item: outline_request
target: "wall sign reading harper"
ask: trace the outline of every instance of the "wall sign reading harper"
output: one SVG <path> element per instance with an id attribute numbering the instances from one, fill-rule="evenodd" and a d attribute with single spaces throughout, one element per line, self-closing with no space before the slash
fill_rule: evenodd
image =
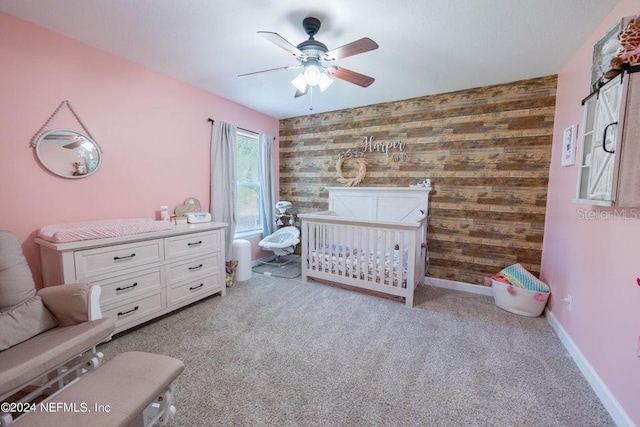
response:
<path id="1" fill-rule="evenodd" d="M 363 141 L 362 152 L 371 152 L 369 153 L 379 152 L 383 153 L 393 161 L 399 162 L 409 160 L 409 156 L 404 152 L 405 144 L 399 140 L 392 142 L 374 142 L 374 136 L 364 136 Z"/>

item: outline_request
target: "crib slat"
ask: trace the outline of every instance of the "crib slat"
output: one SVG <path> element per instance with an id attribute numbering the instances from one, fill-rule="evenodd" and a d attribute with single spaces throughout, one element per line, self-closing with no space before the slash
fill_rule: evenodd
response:
<path id="1" fill-rule="evenodd" d="M 385 285 L 391 286 L 387 272 L 386 263 L 387 265 L 387 257 L 389 253 L 389 248 L 392 243 L 391 234 L 387 229 L 383 231 L 384 234 L 383 247 L 379 257 L 379 268 L 382 280 L 380 281 Z"/>
<path id="2" fill-rule="evenodd" d="M 343 236 L 340 237 L 344 239 L 343 257 L 343 262 L 342 273 L 344 277 L 348 277 L 348 264 L 351 260 L 348 258 L 349 254 L 348 251 L 351 247 L 350 242 L 349 232 L 351 229 L 351 227 L 345 227 L 341 227 Z"/>
<path id="3" fill-rule="evenodd" d="M 313 248 L 312 244 L 314 236 L 313 235 L 313 230 L 308 222 L 302 222 L 302 227 L 304 231 L 302 242 L 302 268 L 305 268 L 305 265 L 310 271 L 313 267 L 312 262 L 313 251 L 312 253 Z"/>
<path id="4" fill-rule="evenodd" d="M 400 241 L 401 235 L 397 231 L 392 231 L 392 240 L 389 247 L 388 257 L 389 269 L 390 272 L 389 277 L 389 282 L 390 286 L 398 286 L 395 279 L 397 271 L 397 263 L 396 261 L 397 257 L 397 253 L 395 249 L 395 246 L 397 243 L 399 248 L 401 243 Z"/>
<path id="5" fill-rule="evenodd" d="M 355 266 L 353 263 L 354 258 L 352 256 L 352 252 L 351 252 L 354 248 L 354 235 L 356 231 L 354 227 L 350 227 L 347 229 L 348 239 L 347 238 L 348 243 L 347 243 L 349 250 L 349 254 L 345 254 L 349 256 L 349 263 L 348 267 L 345 272 L 348 277 L 352 278 L 354 272 Z"/>
<path id="6" fill-rule="evenodd" d="M 370 255 L 370 261 L 373 265 L 373 280 L 380 283 L 380 277 L 378 269 L 377 254 L 381 245 L 380 242 L 383 234 L 381 230 L 378 230 L 374 244 L 374 249 Z"/>
<path id="7" fill-rule="evenodd" d="M 322 234 L 323 238 L 322 247 L 322 255 L 320 269 L 322 272 L 326 271 L 327 265 L 326 256 L 327 258 L 327 247 L 329 243 L 328 240 L 328 231 L 327 229 L 328 225 L 323 223 L 322 228 Z"/>
<path id="8" fill-rule="evenodd" d="M 391 274 L 393 271 L 392 266 L 389 264 L 390 258 L 393 254 L 393 244 L 394 246 L 393 233 L 389 230 L 385 230 L 384 233 L 386 235 L 385 239 L 384 252 L 380 256 L 380 266 L 382 269 L 382 273 L 384 276 L 384 284 L 388 286 L 393 286 L 392 278 Z"/>
<path id="9" fill-rule="evenodd" d="M 323 230 L 324 226 L 319 222 L 316 226 L 318 238 L 316 249 L 317 256 L 316 257 L 316 270 L 319 271 L 321 270 L 323 261 L 323 250 L 325 239 Z"/>
<path id="10" fill-rule="evenodd" d="M 340 226 L 334 224 L 332 225 L 333 235 L 333 244 L 335 248 L 334 254 L 335 252 L 336 261 L 333 267 L 333 273 L 339 275 L 341 274 L 341 246 L 345 243 L 341 240 L 340 233 Z"/>
<path id="11" fill-rule="evenodd" d="M 361 243 L 362 239 L 361 238 L 362 231 L 361 227 L 354 227 L 354 234 L 353 238 L 354 238 L 352 254 L 353 258 L 352 269 L 352 278 L 360 278 L 360 264 L 356 255 L 360 253 Z"/>
<path id="12" fill-rule="evenodd" d="M 332 260 L 334 248 L 335 236 L 334 237 L 335 230 L 333 224 L 327 224 L 325 230 L 327 237 L 326 245 L 325 246 L 325 250 L 328 256 L 328 260 L 325 264 L 325 269 L 324 267 L 325 272 L 332 272 Z"/>
<path id="13" fill-rule="evenodd" d="M 322 227 L 323 229 L 322 223 L 318 223 L 315 225 L 316 229 L 317 238 L 316 245 L 316 262 L 315 267 L 316 271 L 320 271 L 321 267 L 323 253 L 323 249 L 324 239 Z"/>
<path id="14" fill-rule="evenodd" d="M 337 244 L 338 242 L 336 234 L 336 228 L 337 228 L 335 224 L 331 224 L 329 227 L 330 233 L 330 240 L 332 251 L 331 249 L 330 255 L 331 255 L 329 264 L 327 262 L 328 271 L 333 274 L 338 274 L 338 268 L 334 265 L 333 260 L 334 254 L 336 254 L 338 250 Z"/>
<path id="15" fill-rule="evenodd" d="M 385 230 L 381 229 L 380 232 L 380 236 L 378 240 L 378 246 L 376 251 L 373 256 L 373 261 L 376 267 L 376 277 L 380 284 L 383 285 L 385 284 L 384 272 L 380 267 L 381 259 L 379 255 L 381 251 L 385 251 L 386 241 L 387 236 Z"/>
<path id="16" fill-rule="evenodd" d="M 387 258 L 387 263 L 389 267 L 389 286 L 397 287 L 397 281 L 396 279 L 398 271 L 397 266 L 397 257 L 402 243 L 400 238 L 402 238 L 400 233 L 392 230 L 390 233 L 392 238 L 388 247 Z M 396 245 L 398 245 L 398 250 L 395 249 Z"/>
<path id="17" fill-rule="evenodd" d="M 404 256 L 406 248 L 407 242 L 407 233 L 398 232 L 398 251 L 395 255 L 393 261 L 394 267 L 395 267 L 393 276 L 394 280 L 394 286 L 401 288 L 402 286 L 402 278 L 404 275 Z"/>
<path id="18" fill-rule="evenodd" d="M 341 229 L 342 227 L 336 224 L 332 225 L 333 233 L 333 241 L 336 248 L 335 255 L 336 253 L 336 263 L 333 272 L 338 275 L 341 275 L 342 271 L 340 270 L 342 269 L 341 265 L 342 261 L 341 260 L 342 256 L 341 251 L 343 251 L 342 245 L 343 247 L 344 243 L 340 235 Z"/>
<path id="19" fill-rule="evenodd" d="M 312 260 L 312 264 L 311 269 L 313 270 L 317 270 L 318 250 L 318 241 L 319 237 L 318 232 L 318 223 L 310 223 L 310 227 L 312 227 L 311 233 L 313 234 L 313 238 L 310 242 L 310 248 L 309 252 L 313 254 Z"/>
<path id="20" fill-rule="evenodd" d="M 373 232 L 375 233 L 374 246 L 371 253 L 368 255 L 369 259 L 368 261 L 372 266 L 372 281 L 379 281 L 379 275 L 377 269 L 377 263 L 376 261 L 377 253 L 379 250 L 379 246 L 381 235 L 381 231 L 380 230 Z"/>
<path id="21" fill-rule="evenodd" d="M 344 256 L 345 261 L 344 264 L 344 277 L 350 277 L 351 265 L 350 266 L 351 260 L 349 251 L 353 248 L 352 244 L 353 226 L 343 227 L 344 233 L 344 239 L 345 243 Z"/>
<path id="22" fill-rule="evenodd" d="M 346 250 L 347 240 L 346 242 L 347 237 L 346 235 L 347 227 L 343 226 L 337 227 L 337 232 L 338 238 L 342 246 L 340 259 L 343 260 L 339 266 L 340 269 L 339 274 L 346 278 Z"/>
<path id="23" fill-rule="evenodd" d="M 338 241 L 342 243 L 341 253 L 339 258 L 342 262 L 338 264 L 339 270 L 338 274 L 346 278 L 346 247 L 347 243 L 346 239 L 347 239 L 346 233 L 347 229 L 345 226 L 337 226 L 337 231 Z"/>
<path id="24" fill-rule="evenodd" d="M 402 287 L 403 261 L 404 252 L 405 248 L 405 243 L 406 233 L 397 232 L 398 250 L 393 252 L 391 260 L 394 266 L 394 273 L 393 280 L 394 286 L 398 287 Z"/>
<path id="25" fill-rule="evenodd" d="M 370 280 L 369 271 L 367 267 L 363 262 L 363 260 L 366 260 L 366 255 L 371 249 L 371 229 L 367 228 L 363 228 L 364 240 L 364 251 L 361 251 L 358 255 L 358 260 L 359 264 L 363 270 L 363 277 L 368 283 Z"/>
<path id="26" fill-rule="evenodd" d="M 306 222 L 309 235 L 308 241 L 303 243 L 307 248 L 308 256 L 308 260 L 309 270 L 313 270 L 315 267 L 315 257 L 317 254 L 315 251 L 316 234 L 315 224 L 310 221 Z"/>
<path id="27" fill-rule="evenodd" d="M 316 224 L 316 232 L 318 241 L 316 243 L 316 258 L 315 267 L 316 271 L 320 271 L 321 264 L 324 250 L 323 248 L 324 244 L 324 237 L 322 229 L 324 225 L 320 224 Z"/>
<path id="28" fill-rule="evenodd" d="M 385 261 L 388 266 L 388 272 L 389 270 L 388 278 L 389 286 L 397 286 L 395 279 L 397 270 L 395 259 L 397 254 L 395 248 L 395 244 L 400 245 L 399 236 L 397 232 L 392 230 L 388 233 L 391 235 L 391 239 L 387 248 L 388 250 L 385 257 L 386 259 Z"/>
<path id="29" fill-rule="evenodd" d="M 331 246 L 332 250 L 331 255 L 331 262 L 329 265 L 329 271 L 330 273 L 339 275 L 339 257 L 338 259 L 339 251 L 339 246 L 340 242 L 337 233 L 338 226 L 334 224 L 330 224 L 331 236 Z M 334 258 L 336 258 L 337 262 L 334 262 Z"/>

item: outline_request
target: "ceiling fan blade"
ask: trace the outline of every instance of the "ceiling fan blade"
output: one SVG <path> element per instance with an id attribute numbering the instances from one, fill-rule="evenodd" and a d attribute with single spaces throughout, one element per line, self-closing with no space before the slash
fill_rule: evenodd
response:
<path id="1" fill-rule="evenodd" d="M 328 67 L 327 70 L 331 75 L 335 77 L 357 85 L 365 88 L 371 85 L 375 80 L 374 78 L 352 71 L 345 68 L 339 67 Z"/>
<path id="2" fill-rule="evenodd" d="M 62 146 L 63 148 L 68 149 L 75 149 L 81 146 L 82 144 L 82 142 L 80 141 L 76 141 Z"/>
<path id="3" fill-rule="evenodd" d="M 302 66 L 298 64 L 299 65 L 281 67 L 270 69 L 259 71 L 248 73 L 238 75 L 238 77 L 242 77 L 256 74 L 269 72 L 282 70 L 286 70 L 299 68 Z"/>
<path id="4" fill-rule="evenodd" d="M 301 91 L 297 89 L 295 94 L 294 97 L 295 98 L 297 98 L 304 95 L 308 93 L 309 87 L 310 86 L 306 86 L 304 91 Z"/>
<path id="5" fill-rule="evenodd" d="M 322 59 L 325 61 L 332 61 L 367 52 L 379 48 L 378 44 L 369 38 L 366 37 L 329 51 L 324 54 Z"/>
<path id="6" fill-rule="evenodd" d="M 298 59 L 305 59 L 308 57 L 302 51 L 278 34 L 273 32 L 259 31 L 258 34 L 260 34 L 262 37 L 278 46 L 294 56 Z"/>

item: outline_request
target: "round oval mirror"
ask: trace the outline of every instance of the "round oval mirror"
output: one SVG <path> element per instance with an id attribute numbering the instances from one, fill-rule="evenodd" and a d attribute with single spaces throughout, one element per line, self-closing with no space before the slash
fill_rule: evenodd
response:
<path id="1" fill-rule="evenodd" d="M 75 179 L 82 178 L 92 175 L 99 168 L 102 158 L 101 149 L 97 143 L 89 137 L 75 131 L 63 129 L 56 129 L 42 133 L 37 139 L 35 145 L 36 155 L 41 164 L 47 169 L 58 176 Z"/>

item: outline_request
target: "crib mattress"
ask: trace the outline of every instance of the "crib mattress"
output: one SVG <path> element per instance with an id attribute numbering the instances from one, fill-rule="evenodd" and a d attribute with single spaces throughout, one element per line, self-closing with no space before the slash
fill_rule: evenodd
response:
<path id="1" fill-rule="evenodd" d="M 374 257 L 374 253 L 365 253 L 347 248 L 338 247 L 329 249 L 310 251 L 307 263 L 307 269 L 314 271 L 328 271 L 332 274 L 341 275 L 344 270 L 346 276 L 369 281 L 373 278 L 376 283 L 387 284 L 396 287 L 406 288 L 407 277 L 406 256 L 401 257 L 397 250 L 393 254 L 377 252 Z"/>

